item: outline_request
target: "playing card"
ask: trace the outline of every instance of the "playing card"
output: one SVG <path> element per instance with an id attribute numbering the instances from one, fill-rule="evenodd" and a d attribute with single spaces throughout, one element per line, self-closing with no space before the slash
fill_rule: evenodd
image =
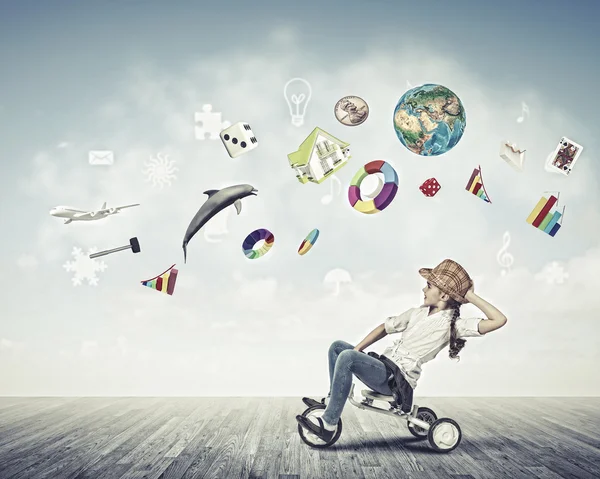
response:
<path id="1" fill-rule="evenodd" d="M 548 160 L 545 166 L 546 171 L 554 173 L 560 173 L 568 176 L 572 170 L 583 149 L 582 146 L 563 136 L 558 144 L 554 152 L 548 158 Z"/>

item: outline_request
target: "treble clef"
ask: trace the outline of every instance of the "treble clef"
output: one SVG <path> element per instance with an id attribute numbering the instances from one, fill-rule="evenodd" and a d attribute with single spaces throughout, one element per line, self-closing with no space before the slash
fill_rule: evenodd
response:
<path id="1" fill-rule="evenodd" d="M 497 255 L 497 261 L 499 265 L 503 267 L 501 275 L 505 275 L 510 268 L 514 262 L 514 257 L 509 253 L 507 251 L 510 244 L 510 234 L 507 230 L 503 235 L 503 244 Z"/>

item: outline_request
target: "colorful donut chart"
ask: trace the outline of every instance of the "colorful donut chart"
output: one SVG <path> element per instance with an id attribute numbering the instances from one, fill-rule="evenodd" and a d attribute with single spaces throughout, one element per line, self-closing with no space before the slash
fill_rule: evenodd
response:
<path id="1" fill-rule="evenodd" d="M 268 229 L 260 228 L 249 234 L 245 239 L 242 245 L 243 251 L 247 258 L 252 259 L 256 259 L 266 254 L 271 248 L 274 242 L 274 236 Z M 254 247 L 260 240 L 264 240 L 263 246 L 259 249 L 255 250 Z"/>
<path id="2" fill-rule="evenodd" d="M 381 160 L 375 160 L 364 165 L 355 175 L 352 179 L 348 191 L 348 198 L 351 206 L 361 213 L 368 214 L 374 214 L 383 211 L 393 200 L 397 192 L 399 181 L 397 173 L 391 165 L 385 161 Z M 367 176 L 381 172 L 384 176 L 385 183 L 380 193 L 373 199 L 366 201 L 362 200 L 360 190 L 360 185 Z"/>
<path id="3" fill-rule="evenodd" d="M 314 245 L 319 236 L 319 229 L 313 229 L 302 242 L 298 250 L 298 255 L 303 255 L 307 253 Z"/>

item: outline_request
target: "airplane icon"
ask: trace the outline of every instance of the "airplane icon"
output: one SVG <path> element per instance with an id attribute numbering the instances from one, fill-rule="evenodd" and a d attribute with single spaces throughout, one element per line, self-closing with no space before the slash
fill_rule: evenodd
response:
<path id="1" fill-rule="evenodd" d="M 50 215 L 62 218 L 67 218 L 64 222 L 64 224 L 68 224 L 74 221 L 91 221 L 105 218 L 110 215 L 120 213 L 121 209 L 137 206 L 139 206 L 139 204 L 126 205 L 112 208 L 106 208 L 106 202 L 104 202 L 100 210 L 94 211 L 89 211 L 81 210 L 66 206 L 58 206 L 50 210 Z"/>

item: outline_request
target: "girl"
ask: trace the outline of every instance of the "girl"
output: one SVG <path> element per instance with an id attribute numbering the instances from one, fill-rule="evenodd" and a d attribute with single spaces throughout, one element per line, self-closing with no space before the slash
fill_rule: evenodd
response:
<path id="1" fill-rule="evenodd" d="M 504 326 L 507 321 L 505 315 L 492 305 L 474 293 L 473 281 L 463 267 L 450 259 L 446 259 L 433 269 L 421 268 L 418 273 L 428 281 L 424 291 L 424 303 L 418 308 L 412 308 L 398 316 L 389 317 L 364 338 L 356 347 L 341 340 L 333 342 L 329 350 L 330 393 L 319 402 L 306 397 L 302 399 L 306 405 L 327 404 L 323 417 L 309 418 L 299 415 L 295 418 L 303 428 L 326 442 L 332 439 L 352 384 L 353 374 L 371 389 L 384 395 L 392 395 L 391 383 L 402 392 L 402 410 L 410 412 L 412 405 L 412 393 L 420 376 L 422 365 L 431 360 L 449 343 L 449 358 L 459 359 L 458 354 L 466 343 L 464 337 L 479 337 Z M 384 362 L 361 351 L 387 335 L 402 332 L 402 337 L 384 351 L 382 359 L 393 362 L 401 374 L 395 375 L 400 381 L 393 384 Z M 470 302 L 481 310 L 487 318 L 460 318 L 460 305 Z"/>

